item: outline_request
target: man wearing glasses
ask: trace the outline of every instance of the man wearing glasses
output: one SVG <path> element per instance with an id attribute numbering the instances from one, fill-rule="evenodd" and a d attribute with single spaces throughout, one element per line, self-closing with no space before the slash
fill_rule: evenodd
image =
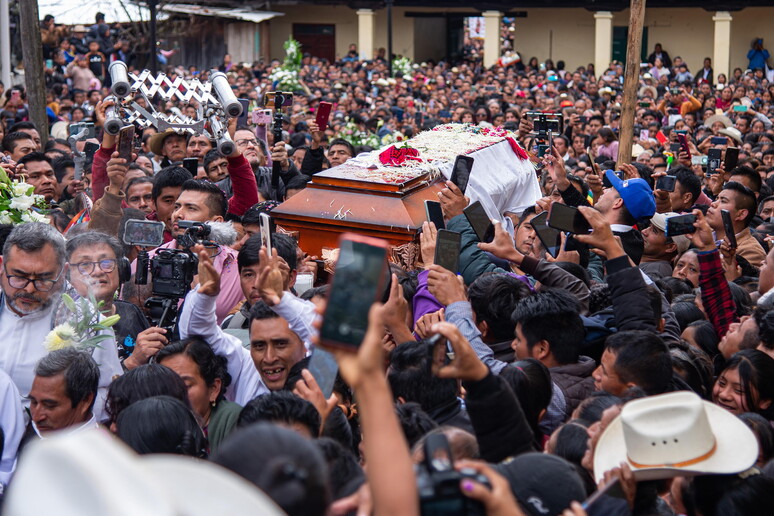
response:
<path id="1" fill-rule="evenodd" d="M 46 336 L 57 325 L 64 322 L 68 311 L 62 310 L 60 293 L 66 288 L 65 239 L 53 226 L 41 223 L 27 223 L 15 227 L 5 242 L 0 273 L 0 285 L 2 292 L 0 303 L 0 366 L 14 381 L 25 403 L 31 388 L 36 364 L 47 353 L 43 343 Z M 109 338 L 93 349 L 92 357 L 100 366 L 100 377 L 98 397 L 94 410 L 98 420 L 104 416 L 104 401 L 107 387 L 114 376 L 122 373 L 114 340 Z"/>
<path id="2" fill-rule="evenodd" d="M 281 163 L 281 170 L 278 189 L 273 188 L 271 183 L 272 173 L 272 167 L 266 166 L 267 162 L 266 150 L 263 141 L 258 139 L 251 129 L 245 127 L 238 127 L 234 134 L 234 140 L 237 148 L 235 154 L 241 154 L 247 162 L 255 177 L 259 191 L 268 195 L 268 199 L 260 199 L 260 201 L 272 199 L 282 201 L 287 183 L 292 177 L 300 174 L 294 163 L 288 157 L 284 142 L 277 142 L 271 152 L 271 160 Z M 233 191 L 234 197 L 230 199 L 229 208 L 229 213 L 240 215 L 259 200 L 242 207 L 247 201 L 238 203 L 238 209 L 234 200 L 240 192 L 236 179 L 241 176 L 242 170 L 240 156 L 229 156 L 228 161 L 228 167 L 229 177 L 219 182 L 218 186 L 230 197 Z"/>
<path id="3" fill-rule="evenodd" d="M 117 238 L 102 233 L 90 231 L 76 236 L 68 240 L 66 248 L 69 267 L 69 280 L 80 296 L 93 295 L 97 301 L 103 303 L 102 308 L 105 316 L 116 314 L 120 315 L 120 321 L 113 326 L 119 357 L 125 369 L 132 369 L 148 362 L 168 341 L 165 330 L 158 327 L 150 327 L 145 316 L 138 306 L 130 302 L 115 300 L 115 295 L 120 287 L 120 267 L 128 266 L 123 264 L 123 250 Z"/>

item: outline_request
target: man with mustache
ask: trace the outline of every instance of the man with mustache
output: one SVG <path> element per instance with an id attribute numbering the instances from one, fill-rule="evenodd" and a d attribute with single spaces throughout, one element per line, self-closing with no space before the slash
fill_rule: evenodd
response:
<path id="1" fill-rule="evenodd" d="M 42 342 L 54 326 L 73 316 L 61 308 L 61 292 L 69 286 L 66 281 L 67 267 L 65 260 L 65 239 L 54 227 L 43 223 L 28 223 L 16 226 L 10 234 L 3 247 L 3 255 L 0 261 L 0 285 L 2 292 L 0 299 L 0 367 L 13 379 L 26 405 L 35 374 L 35 366 L 47 352 Z M 106 339 L 92 350 L 92 357 L 100 366 L 100 383 L 94 413 L 98 421 L 104 416 L 104 400 L 107 387 L 114 376 L 122 374 L 114 339 Z"/>

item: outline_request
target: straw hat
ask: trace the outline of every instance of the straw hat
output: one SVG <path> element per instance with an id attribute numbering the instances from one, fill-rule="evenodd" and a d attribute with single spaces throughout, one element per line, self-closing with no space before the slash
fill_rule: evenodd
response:
<path id="1" fill-rule="evenodd" d="M 721 122 L 726 127 L 732 127 L 733 123 L 727 116 L 721 115 L 716 114 L 711 116 L 704 121 L 703 125 L 709 128 L 711 128 L 713 124 L 717 122 Z"/>
<path id="2" fill-rule="evenodd" d="M 162 132 L 158 132 L 152 135 L 148 141 L 148 145 L 151 151 L 157 156 L 161 156 L 163 152 L 163 148 L 164 140 L 169 136 L 176 134 L 181 134 L 170 128 Z"/>
<path id="3" fill-rule="evenodd" d="M 733 139 L 739 144 L 743 143 L 742 135 L 740 131 L 734 127 L 726 127 L 726 128 L 719 130 L 718 133 L 726 136 Z"/>
<path id="4" fill-rule="evenodd" d="M 637 480 L 652 480 L 699 474 L 732 474 L 745 471 L 755 464 L 759 452 L 757 440 L 751 429 L 729 411 L 702 399 L 693 392 L 682 391 L 634 400 L 626 404 L 619 415 L 607 428 L 598 441 L 594 457 L 594 472 L 597 482 L 602 480 L 605 472 L 620 465 L 624 461 L 628 462 Z"/>

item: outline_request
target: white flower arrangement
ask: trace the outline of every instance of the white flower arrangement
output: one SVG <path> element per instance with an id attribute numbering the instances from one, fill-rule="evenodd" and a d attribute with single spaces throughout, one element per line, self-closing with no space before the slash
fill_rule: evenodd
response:
<path id="1" fill-rule="evenodd" d="M 273 84 L 274 90 L 291 91 L 298 91 L 303 89 L 299 79 L 299 71 L 301 67 L 302 57 L 300 50 L 300 43 L 292 38 L 289 38 L 284 44 L 284 48 L 286 52 L 286 57 L 283 64 L 273 70 L 270 78 Z"/>
<path id="2" fill-rule="evenodd" d="M 47 208 L 44 197 L 34 193 L 34 186 L 19 180 L 11 180 L 4 170 L 0 166 L 0 224 L 18 224 L 30 222 L 48 222 L 48 218 L 43 213 Z"/>
<path id="3" fill-rule="evenodd" d="M 108 329 L 117 323 L 121 319 L 117 313 L 100 321 L 102 301 L 98 302 L 93 297 L 80 299 L 78 305 L 68 294 L 62 293 L 62 302 L 71 314 L 72 322 L 67 322 L 57 325 L 45 338 L 43 344 L 48 352 L 69 347 L 75 347 L 79 349 L 86 349 L 98 347 L 100 342 L 111 338 L 111 335 L 99 333 Z"/>
<path id="4" fill-rule="evenodd" d="M 414 70 L 413 71 L 414 66 L 411 61 L 411 60 L 406 57 L 399 57 L 394 59 L 392 64 L 393 76 L 398 77 L 404 77 L 405 80 L 407 75 L 409 80 L 410 80 Z"/>

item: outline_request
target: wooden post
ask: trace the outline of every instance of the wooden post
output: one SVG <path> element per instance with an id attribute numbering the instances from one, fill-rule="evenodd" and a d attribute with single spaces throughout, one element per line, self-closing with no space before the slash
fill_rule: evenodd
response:
<path id="1" fill-rule="evenodd" d="M 38 5 L 37 1 L 23 1 L 19 3 L 20 13 L 20 29 L 25 75 L 27 101 L 29 108 L 29 115 L 32 122 L 36 125 L 41 138 L 42 146 L 46 144 L 49 134 L 49 126 L 46 114 L 46 91 L 41 37 L 39 21 Z"/>
<path id="2" fill-rule="evenodd" d="M 619 144 L 617 164 L 630 163 L 632 157 L 633 129 L 637 98 L 637 93 L 639 88 L 640 58 L 643 26 L 646 0 L 631 0 L 626 62 L 625 67 L 623 96 L 619 136 Z"/>

